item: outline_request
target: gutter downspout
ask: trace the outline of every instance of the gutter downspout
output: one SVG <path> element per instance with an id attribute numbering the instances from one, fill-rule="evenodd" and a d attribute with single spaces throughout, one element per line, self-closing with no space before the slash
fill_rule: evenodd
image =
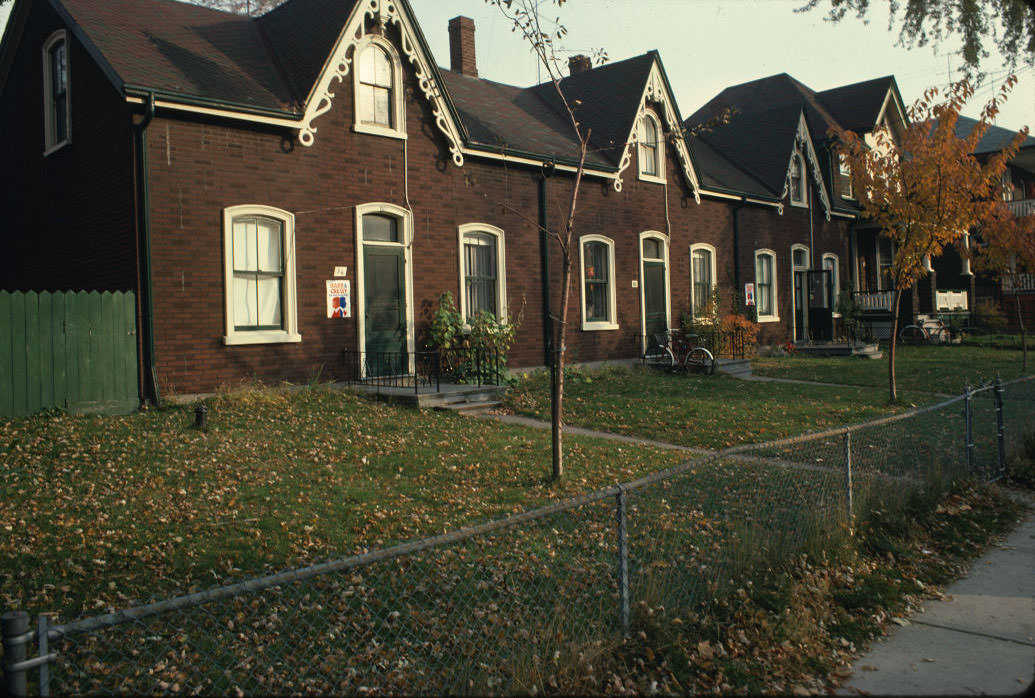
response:
<path id="1" fill-rule="evenodd" d="M 732 233 L 733 257 L 734 294 L 740 294 L 742 289 L 741 278 L 741 271 L 739 229 L 739 212 L 747 206 L 746 197 L 742 196 L 732 211 Z"/>
<path id="2" fill-rule="evenodd" d="M 546 183 L 548 178 L 553 174 L 555 167 L 554 162 L 546 162 L 542 165 L 540 175 L 538 179 L 538 218 L 540 253 L 543 338 L 545 365 L 549 367 L 553 366 L 553 334 L 551 304 L 551 294 L 549 252 L 549 237 L 547 231 L 547 192 Z"/>
<path id="3" fill-rule="evenodd" d="M 140 292 L 144 376 L 143 380 L 144 398 L 150 400 L 157 406 L 160 400 L 156 370 L 156 355 L 154 335 L 152 266 L 151 265 L 151 231 L 149 169 L 149 161 L 146 137 L 146 132 L 155 115 L 155 95 L 151 91 L 147 97 L 145 117 L 134 128 L 136 158 L 138 231 L 139 236 Z"/>

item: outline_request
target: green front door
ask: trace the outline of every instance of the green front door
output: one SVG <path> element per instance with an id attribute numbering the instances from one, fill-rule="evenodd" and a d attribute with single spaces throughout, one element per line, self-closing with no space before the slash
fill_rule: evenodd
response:
<path id="1" fill-rule="evenodd" d="M 665 266 L 663 262 L 644 261 L 643 265 L 644 281 L 643 295 L 644 299 L 645 327 L 645 334 L 649 345 L 653 340 L 654 335 L 659 334 L 664 335 L 668 328 L 665 275 Z"/>
<path id="2" fill-rule="evenodd" d="M 407 373 L 407 317 L 404 264 L 404 252 L 403 247 L 372 245 L 364 245 L 364 332 L 367 376 L 401 375 Z"/>

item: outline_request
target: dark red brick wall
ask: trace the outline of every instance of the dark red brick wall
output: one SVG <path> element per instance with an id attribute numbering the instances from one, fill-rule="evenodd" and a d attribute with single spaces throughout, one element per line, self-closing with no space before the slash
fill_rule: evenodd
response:
<path id="1" fill-rule="evenodd" d="M 0 161 L 5 181 L 0 190 L 0 236 L 4 248 L 0 258 L 0 288 L 7 290 L 134 290 L 136 286 L 136 250 L 133 200 L 133 157 L 130 112 L 111 82 L 98 68 L 72 33 L 68 32 L 71 118 L 71 143 L 44 158 L 43 73 L 42 45 L 54 31 L 65 27 L 46 3 L 34 3 L 10 76 L 0 100 L 0 121 L 4 126 L 4 136 L 0 141 Z"/>

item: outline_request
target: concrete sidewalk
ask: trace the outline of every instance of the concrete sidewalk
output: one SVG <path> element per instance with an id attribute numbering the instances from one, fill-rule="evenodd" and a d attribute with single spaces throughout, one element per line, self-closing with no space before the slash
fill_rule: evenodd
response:
<path id="1" fill-rule="evenodd" d="M 1028 519 L 1005 540 L 974 562 L 968 575 L 948 588 L 944 599 L 928 602 L 922 611 L 908 619 L 909 625 L 896 628 L 893 634 L 876 642 L 869 652 L 854 662 L 852 675 L 838 693 L 844 695 L 1000 695 L 1031 694 L 1035 680 L 1035 516 L 1029 515 Z"/>

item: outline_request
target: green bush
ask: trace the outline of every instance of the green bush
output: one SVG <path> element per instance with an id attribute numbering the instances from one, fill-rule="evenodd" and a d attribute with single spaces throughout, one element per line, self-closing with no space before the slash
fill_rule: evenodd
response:
<path id="1" fill-rule="evenodd" d="M 516 332 L 523 317 L 523 307 L 514 322 L 498 321 L 493 314 L 485 311 L 479 312 L 466 322 L 457 308 L 451 292 L 440 295 L 438 307 L 433 314 L 430 329 L 431 345 L 441 353 L 443 372 L 449 374 L 460 384 L 493 378 L 497 358 L 501 369 L 506 366 L 506 357 L 514 341 Z"/>

